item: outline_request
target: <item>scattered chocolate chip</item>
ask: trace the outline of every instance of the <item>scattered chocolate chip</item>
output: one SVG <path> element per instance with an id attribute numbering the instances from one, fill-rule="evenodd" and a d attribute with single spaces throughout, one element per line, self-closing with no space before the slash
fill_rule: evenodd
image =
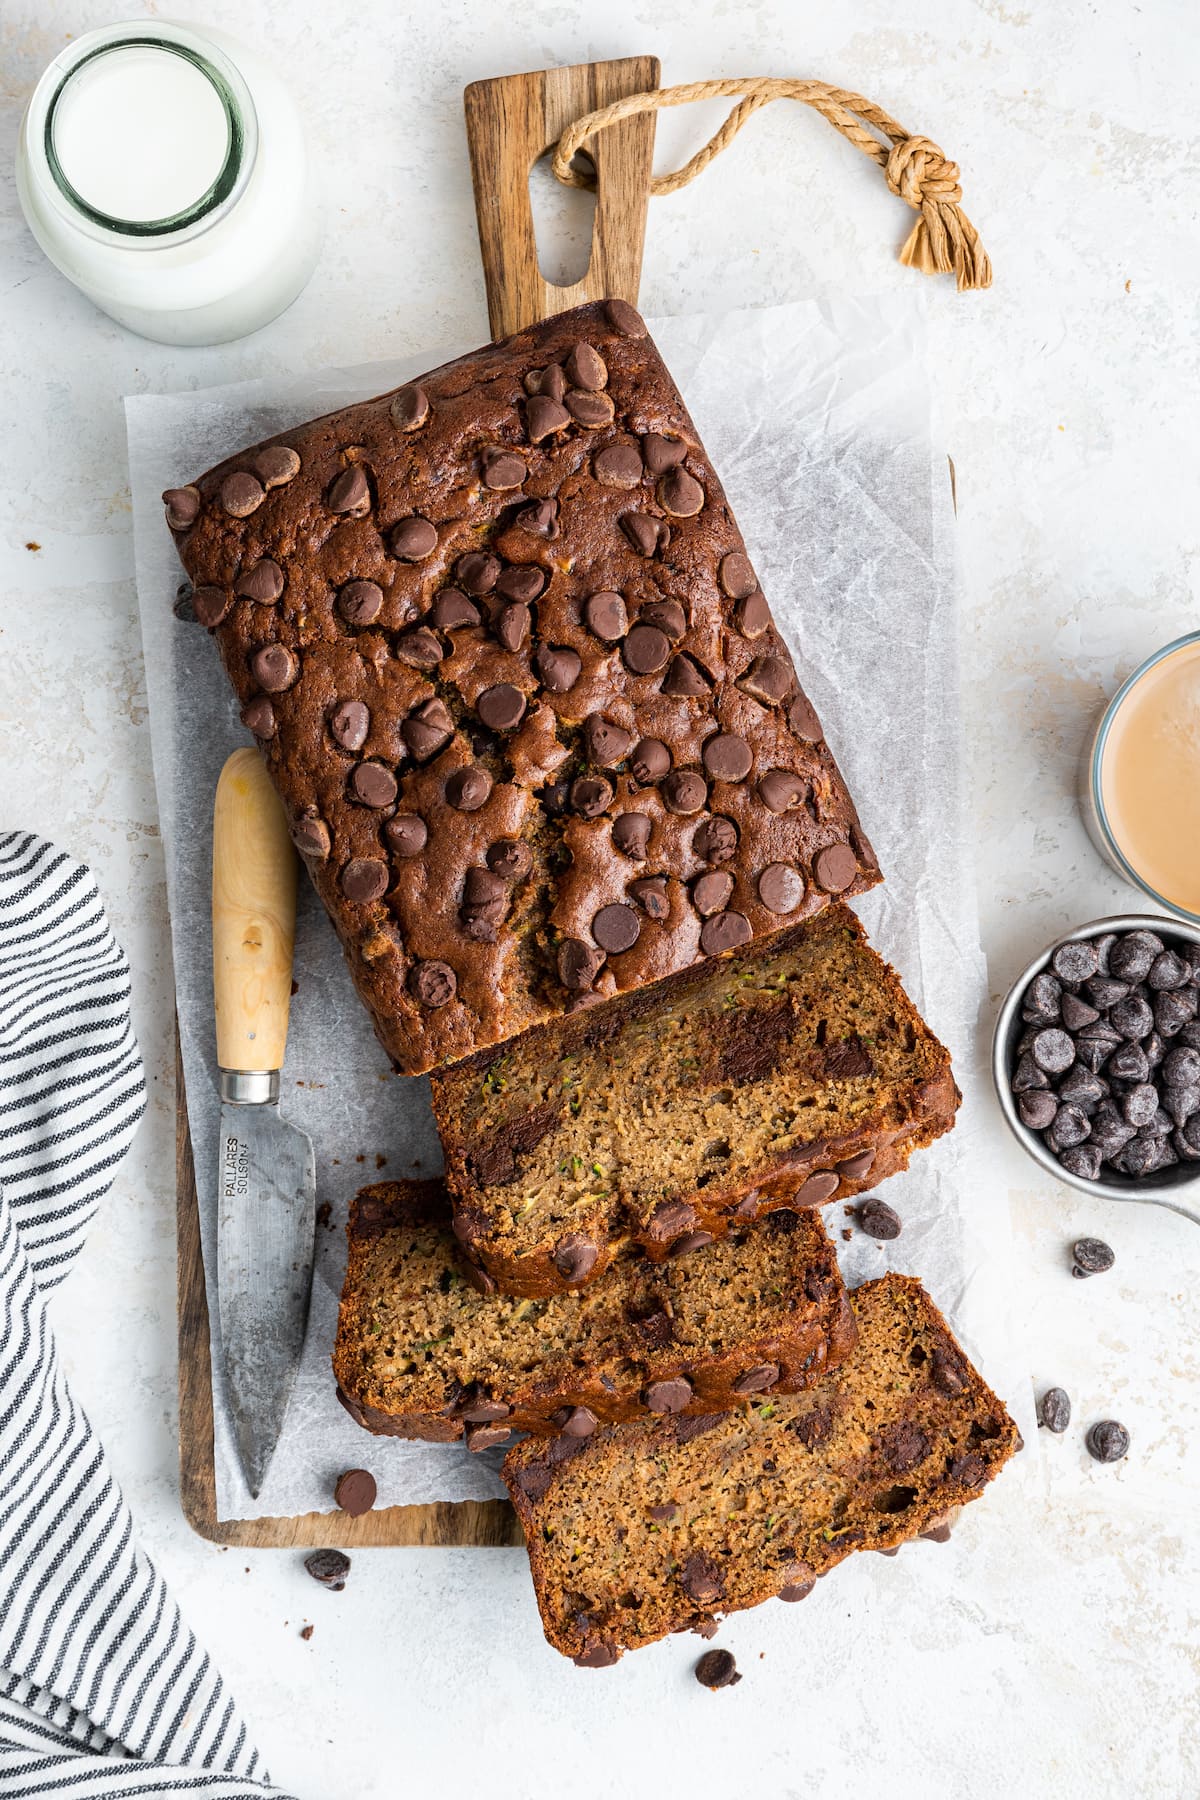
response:
<path id="1" fill-rule="evenodd" d="M 766 705 L 774 705 L 784 699 L 792 686 L 794 678 L 790 665 L 782 657 L 766 655 L 757 658 L 739 679 L 737 685 L 745 692 Z"/>
<path id="2" fill-rule="evenodd" d="M 697 697 L 709 694 L 710 682 L 696 661 L 686 653 L 680 652 L 672 660 L 660 688 L 661 693 L 675 697 Z"/>
<path id="3" fill-rule="evenodd" d="M 551 541 L 559 535 L 558 506 L 557 501 L 550 499 L 543 499 L 534 502 L 518 513 L 515 523 L 529 533 Z"/>
<path id="4" fill-rule="evenodd" d="M 1114 1265 L 1115 1255 L 1110 1246 L 1102 1240 L 1091 1238 L 1083 1238 L 1075 1242 L 1073 1246 L 1074 1265 L 1085 1277 L 1107 1272 Z"/>
<path id="5" fill-rule="evenodd" d="M 384 836 L 393 855 L 405 861 L 417 856 L 424 848 L 428 838 L 428 830 L 424 820 L 415 814 L 400 814 L 389 820 L 384 827 Z"/>
<path id="6" fill-rule="evenodd" d="M 1197 1016 L 1199 997 L 1195 988 L 1190 986 L 1176 991 L 1160 992 L 1155 999 L 1153 1011 L 1156 1030 L 1163 1038 L 1172 1037 Z"/>
<path id="7" fill-rule="evenodd" d="M 569 427 L 571 423 L 570 415 L 558 399 L 553 398 L 548 394 L 543 392 L 528 398 L 525 408 L 527 433 L 532 443 L 540 444 Z"/>
<path id="8" fill-rule="evenodd" d="M 613 767 L 625 759 L 633 746 L 634 740 L 632 734 L 598 713 L 593 713 L 583 723 L 583 736 L 588 761 L 599 767 Z"/>
<path id="9" fill-rule="evenodd" d="M 623 813 L 614 820 L 612 834 L 614 845 L 625 855 L 636 861 L 645 861 L 651 832 L 652 822 L 648 815 L 636 813 Z"/>
<path id="10" fill-rule="evenodd" d="M 597 1416 L 585 1405 L 576 1405 L 569 1408 L 560 1409 L 554 1416 L 554 1421 L 558 1426 L 561 1434 L 569 1438 L 583 1438 L 591 1435 L 596 1429 L 599 1423 Z"/>
<path id="11" fill-rule="evenodd" d="M 638 622 L 653 626 L 660 631 L 673 643 L 684 637 L 687 631 L 687 617 L 683 607 L 678 601 L 654 601 L 643 606 L 638 616 Z"/>
<path id="12" fill-rule="evenodd" d="M 520 652 L 528 640 L 531 628 L 531 614 L 528 606 L 519 602 L 512 602 L 502 608 L 497 617 L 495 624 L 496 635 L 503 648 L 513 653 Z"/>
<path id="13" fill-rule="evenodd" d="M 761 593 L 755 592 L 739 603 L 735 615 L 735 623 L 740 634 L 752 642 L 765 634 L 771 624 L 771 615 L 765 599 Z"/>
<path id="14" fill-rule="evenodd" d="M 718 864 L 728 861 L 735 853 L 738 841 L 738 832 L 734 821 L 724 815 L 716 815 L 700 824 L 693 836 L 692 849 L 696 856 L 705 861 Z"/>
<path id="15" fill-rule="evenodd" d="M 965 1370 L 949 1352 L 939 1348 L 934 1350 L 930 1365 L 930 1381 L 938 1391 L 948 1396 L 954 1396 L 963 1392 L 968 1384 Z"/>
<path id="16" fill-rule="evenodd" d="M 318 816 L 305 814 L 296 820 L 291 829 L 292 841 L 300 853 L 315 860 L 327 860 L 331 847 L 331 835 L 328 827 Z"/>
<path id="17" fill-rule="evenodd" d="M 671 755 L 666 745 L 659 740 L 647 738 L 639 741 L 628 756 L 630 769 L 636 780 L 643 785 L 648 785 L 660 780 L 671 770 Z"/>
<path id="18" fill-rule="evenodd" d="M 1069 1397 L 1065 1390 L 1060 1387 L 1050 1387 L 1042 1397 L 1040 1408 L 1040 1423 L 1055 1435 L 1062 1435 L 1069 1426 L 1071 1415 L 1071 1405 Z"/>
<path id="19" fill-rule="evenodd" d="M 673 1519 L 678 1511 L 677 1505 L 672 1502 L 650 1505 L 647 1509 L 648 1516 L 656 1522 L 667 1522 Z"/>
<path id="20" fill-rule="evenodd" d="M 591 930 L 597 944 L 608 954 L 619 954 L 633 947 L 639 937 L 641 928 L 640 921 L 634 908 L 625 904 L 615 903 L 601 908 L 592 920 Z"/>
<path id="21" fill-rule="evenodd" d="M 404 385 L 396 391 L 390 403 L 389 415 L 394 426 L 400 431 L 409 432 L 419 429 L 427 420 L 431 410 L 428 394 L 416 383 Z"/>
<path id="22" fill-rule="evenodd" d="M 347 584 L 339 593 L 337 603 L 338 610 L 346 622 L 358 626 L 365 626 L 373 623 L 380 613 L 383 603 L 383 589 L 376 583 L 369 580 L 356 580 Z"/>
<path id="23" fill-rule="evenodd" d="M 399 520 L 391 530 L 389 541 L 393 554 L 402 560 L 414 563 L 426 559 L 437 548 L 438 536 L 436 527 L 427 519 L 414 515 Z"/>
<path id="24" fill-rule="evenodd" d="M 514 729 L 523 718 L 526 710 L 525 696 L 513 685 L 505 683 L 485 689 L 476 700 L 476 710 L 480 719 L 491 730 L 500 732 Z"/>
<path id="25" fill-rule="evenodd" d="M 231 603 L 230 595 L 223 589 L 209 585 L 203 585 L 193 588 L 191 596 L 191 605 L 195 619 L 203 626 L 211 629 L 220 624 L 229 610 Z"/>
<path id="26" fill-rule="evenodd" d="M 1135 1127 L 1144 1126 L 1153 1119 L 1158 1109 L 1158 1095 L 1156 1087 L 1151 1083 L 1147 1082 L 1134 1085 L 1124 1096 L 1121 1104 L 1123 1114 L 1127 1123 Z"/>
<path id="27" fill-rule="evenodd" d="M 612 1666 L 619 1660 L 619 1651 L 612 1645 L 600 1641 L 589 1645 L 573 1659 L 575 1666 L 586 1668 L 600 1668 Z"/>
<path id="28" fill-rule="evenodd" d="M 333 1592 L 343 1592 L 352 1566 L 350 1558 L 339 1550 L 327 1549 L 312 1552 L 305 1560 L 305 1569 L 313 1579 Z M 305 1628 L 311 1634 L 312 1626 Z"/>
<path id="29" fill-rule="evenodd" d="M 631 672 L 636 675 L 648 675 L 655 674 L 666 665 L 670 655 L 670 642 L 666 634 L 656 627 L 639 621 L 628 633 L 623 646 L 624 661 Z"/>
<path id="30" fill-rule="evenodd" d="M 276 733 L 276 721 L 273 707 L 266 695 L 258 695 L 241 709 L 240 716 L 243 725 L 252 732 L 257 739 L 264 741 L 271 739 Z"/>
<path id="31" fill-rule="evenodd" d="M 793 1195 L 793 1204 L 805 1208 L 823 1205 L 836 1194 L 840 1185 L 840 1177 L 834 1171 L 818 1171 L 808 1176 Z"/>
<path id="32" fill-rule="evenodd" d="M 794 912 L 803 900 L 805 889 L 803 879 L 799 873 L 790 863 L 772 863 L 764 869 L 758 879 L 758 895 L 763 906 L 776 915 L 783 916 Z"/>
<path id="33" fill-rule="evenodd" d="M 614 298 L 605 301 L 605 314 L 611 328 L 619 335 L 627 338 L 638 339 L 647 336 L 647 329 L 643 320 L 635 308 L 624 300 Z"/>
<path id="34" fill-rule="evenodd" d="M 634 550 L 645 557 L 650 558 L 668 548 L 670 540 L 670 529 L 665 520 L 659 520 L 641 512 L 631 512 L 621 515 L 619 522 L 620 528 Z"/>
<path id="35" fill-rule="evenodd" d="M 371 499 L 369 483 L 364 469 L 359 464 L 350 464 L 333 479 L 325 499 L 329 510 L 337 514 L 358 517 L 364 516 L 370 509 Z"/>
<path id="36" fill-rule="evenodd" d="M 374 1506 L 377 1494 L 376 1480 L 371 1473 L 363 1469 L 350 1469 L 339 1476 L 334 1489 L 334 1499 L 337 1506 L 343 1511 L 354 1517 L 362 1516 Z"/>
<path id="37" fill-rule="evenodd" d="M 1131 992 L 1110 1009 L 1109 1018 L 1111 1025 L 1121 1036 L 1131 1040 L 1139 1040 L 1148 1036 L 1155 1023 L 1154 1015 L 1149 1004 L 1136 993 Z"/>
<path id="38" fill-rule="evenodd" d="M 577 777 L 570 787 L 569 798 L 572 809 L 584 818 L 596 818 L 606 812 L 614 797 L 613 783 L 602 777 Z"/>
<path id="39" fill-rule="evenodd" d="M 691 893 L 692 902 L 702 917 L 706 918 L 725 910 L 733 894 L 734 882 L 733 876 L 725 871 L 710 871 L 697 878 L 692 884 Z"/>
<path id="40" fill-rule="evenodd" d="M 733 783 L 742 781 L 749 775 L 753 762 L 753 756 L 749 745 L 743 737 L 728 733 L 717 733 L 705 740 L 702 752 L 702 758 L 705 769 L 712 779 Z"/>
<path id="41" fill-rule="evenodd" d="M 701 930 L 700 940 L 701 948 L 706 955 L 714 956 L 728 952 L 749 941 L 753 934 L 749 921 L 738 911 L 725 911 L 706 920 Z"/>
<path id="42" fill-rule="evenodd" d="M 606 364 L 594 347 L 582 340 L 574 346 L 564 361 L 563 367 L 566 378 L 574 387 L 593 393 L 598 392 L 606 386 L 608 375 Z"/>
<path id="43" fill-rule="evenodd" d="M 404 721 L 401 727 L 401 736 L 413 756 L 421 761 L 429 760 L 449 743 L 454 734 L 453 721 L 444 703 L 435 697 L 420 704 Z"/>
<path id="44" fill-rule="evenodd" d="M 699 1658 L 694 1668 L 695 1679 L 702 1685 L 713 1691 L 734 1685 L 742 1679 L 732 1654 L 728 1650 L 716 1649 L 707 1652 Z"/>
<path id="45" fill-rule="evenodd" d="M 554 1266 L 562 1277 L 569 1282 L 582 1281 L 592 1271 L 598 1259 L 598 1248 L 594 1242 L 581 1233 L 576 1232 L 567 1234 L 556 1242 L 552 1255 Z"/>
<path id="46" fill-rule="evenodd" d="M 695 1226 L 697 1216 L 694 1206 L 682 1200 L 668 1200 L 657 1204 L 650 1218 L 646 1233 L 648 1240 L 654 1244 L 668 1243 Z"/>
<path id="47" fill-rule="evenodd" d="M 535 564 L 510 565 L 502 570 L 495 583 L 495 591 L 506 599 L 520 602 L 526 605 L 537 599 L 546 587 L 548 579 L 546 572 Z"/>
<path id="48" fill-rule="evenodd" d="M 1130 1436 L 1128 1430 L 1116 1420 L 1101 1420 L 1092 1426 L 1086 1436 L 1086 1446 L 1090 1455 L 1100 1463 L 1113 1463 L 1124 1458 L 1130 1446 Z"/>
<path id="49" fill-rule="evenodd" d="M 479 810 L 487 801 L 491 794 L 493 786 L 492 778 L 485 769 L 477 765 L 468 765 L 454 771 L 446 781 L 446 798 L 450 805 L 463 812 L 473 812 Z"/>
<path id="50" fill-rule="evenodd" d="M 251 659 L 251 670 L 257 682 L 267 693 L 276 693 L 284 691 L 294 683 L 299 673 L 299 663 L 297 658 L 286 646 L 279 644 L 270 644 L 257 651 Z"/>
<path id="51" fill-rule="evenodd" d="M 449 1003 L 456 995 L 457 979 L 452 968 L 444 962 L 436 960 L 416 962 L 409 973 L 408 982 L 410 990 L 423 1005 L 431 1009 L 439 1009 Z"/>
<path id="52" fill-rule="evenodd" d="M 757 590 L 758 583 L 749 559 L 743 551 L 733 551 L 722 557 L 718 572 L 720 586 L 728 597 L 735 600 L 744 599 Z"/>
<path id="53" fill-rule="evenodd" d="M 355 903 L 364 904 L 381 898 L 386 891 L 389 883 L 389 872 L 386 862 L 376 858 L 357 858 L 349 862 L 342 871 L 340 879 L 342 890 L 347 899 Z"/>
<path id="54" fill-rule="evenodd" d="M 356 752 L 362 748 L 370 729 L 370 713 L 365 704 L 357 700 L 344 700 L 336 703 L 329 716 L 330 733 L 336 743 L 347 751 Z"/>
<path id="55" fill-rule="evenodd" d="M 443 589 L 435 598 L 430 613 L 431 624 L 439 630 L 450 632 L 457 629 L 479 625 L 481 621 L 480 611 L 473 601 L 457 588 Z"/>
<path id="56" fill-rule="evenodd" d="M 1070 1104 L 1061 1104 L 1047 1133 L 1046 1142 L 1056 1153 L 1071 1148 L 1085 1141 L 1090 1135 L 1089 1121 L 1081 1109 Z"/>
<path id="57" fill-rule="evenodd" d="M 355 799 L 368 808 L 381 808 L 394 803 L 398 792 L 398 782 L 391 769 L 378 762 L 366 761 L 356 765 L 351 773 L 350 786 Z"/>
<path id="58" fill-rule="evenodd" d="M 536 670 L 545 688 L 551 693 L 566 693 L 574 684 L 582 671 L 582 661 L 578 653 L 572 649 L 544 644 L 539 646 L 534 659 Z"/>
<path id="59" fill-rule="evenodd" d="M 637 487 L 641 481 L 643 473 L 642 457 L 638 448 L 630 443 L 615 443 L 607 446 L 593 458 L 592 469 L 596 480 L 606 486 L 630 489 Z"/>
<path id="60" fill-rule="evenodd" d="M 765 1391 L 774 1385 L 780 1377 L 780 1366 L 776 1363 L 764 1363 L 753 1366 L 735 1379 L 731 1385 L 732 1391 L 740 1397 Z"/>
<path id="61" fill-rule="evenodd" d="M 1177 1045 L 1165 1054 L 1161 1067 L 1163 1082 L 1168 1089 L 1188 1089 L 1200 1086 L 1200 1050 L 1187 1045 Z"/>
<path id="62" fill-rule="evenodd" d="M 701 484 L 682 467 L 676 466 L 668 470 L 657 483 L 656 496 L 664 512 L 675 518 L 689 518 L 699 514 L 705 503 L 705 493 Z"/>
<path id="63" fill-rule="evenodd" d="M 267 490 L 287 485 L 301 469 L 301 458 L 294 449 L 281 445 L 271 445 L 258 452 L 253 460 L 253 468 Z"/>
<path id="64" fill-rule="evenodd" d="M 563 401 L 567 386 L 567 376 L 561 364 L 554 363 L 539 371 L 530 371 L 525 378 L 526 393 L 545 395 L 555 401 Z"/>
<path id="65" fill-rule="evenodd" d="M 857 859 L 851 847 L 845 843 L 836 843 L 819 850 L 813 862 L 813 872 L 817 882 L 827 893 L 841 893 L 852 885 L 858 873 Z"/>
<path id="66" fill-rule="evenodd" d="M 714 1559 L 702 1552 L 696 1552 L 687 1558 L 682 1567 L 679 1578 L 681 1587 L 692 1599 L 705 1606 L 711 1605 L 722 1597 L 725 1585 L 723 1573 Z"/>
<path id="67" fill-rule="evenodd" d="M 571 389 L 565 395 L 564 404 L 572 419 L 586 429 L 595 430 L 602 429 L 612 423 L 615 416 L 615 407 L 608 394 L 594 393 L 579 389 Z"/>
<path id="68" fill-rule="evenodd" d="M 560 980 L 565 987 L 574 992 L 585 992 L 591 989 L 605 961 L 605 957 L 602 951 L 575 938 L 565 938 L 559 946 L 557 960 Z"/>
<path id="69" fill-rule="evenodd" d="M 487 851 L 487 862 L 490 869 L 507 881 L 523 880 L 529 873 L 532 867 L 532 854 L 527 845 L 519 840 L 501 839 L 492 844 Z"/>
<path id="70" fill-rule="evenodd" d="M 1044 971 L 1033 978 L 1023 995 L 1026 1017 L 1047 1024 L 1057 1022 L 1060 1017 L 1063 990 L 1061 982 L 1051 973 Z"/>
<path id="71" fill-rule="evenodd" d="M 512 1427 L 497 1421 L 465 1425 L 464 1437 L 467 1450 L 472 1453 L 476 1453 L 505 1444 L 512 1438 Z"/>
<path id="72" fill-rule="evenodd" d="M 666 878 L 654 877 L 631 882 L 628 891 L 632 898 L 641 906 L 649 918 L 662 923 L 668 918 L 670 909 Z"/>
<path id="73" fill-rule="evenodd" d="M 672 1414 L 681 1412 L 692 1400 L 694 1392 L 692 1385 L 685 1377 L 680 1376 L 651 1383 L 645 1391 L 645 1402 L 650 1412 L 660 1414 Z"/>
<path id="74" fill-rule="evenodd" d="M 491 491 L 512 491 L 522 486 L 528 472 L 522 457 L 513 452 L 492 447 L 484 451 L 481 461 L 483 485 Z"/>
<path id="75" fill-rule="evenodd" d="M 778 1598 L 783 1602 L 796 1603 L 808 1597 L 815 1588 L 816 1578 L 808 1564 L 801 1563 L 792 1566 L 788 1571 L 788 1579 L 779 1591 Z"/>
<path id="76" fill-rule="evenodd" d="M 187 530 L 199 516 L 202 501 L 198 490 L 193 484 L 182 487 L 165 490 L 161 497 L 164 504 L 166 520 L 170 529 L 177 532 Z"/>
<path id="77" fill-rule="evenodd" d="M 434 632 L 425 627 L 418 627 L 403 634 L 395 641 L 394 652 L 398 660 L 425 673 L 437 667 L 446 655 L 444 647 Z"/>
<path id="78" fill-rule="evenodd" d="M 858 1221 L 863 1231 L 877 1240 L 888 1241 L 896 1239 L 902 1233 L 902 1222 L 900 1216 L 891 1206 L 872 1195 L 861 1203 L 857 1210 Z"/>
<path id="79" fill-rule="evenodd" d="M 664 780 L 661 787 L 662 798 L 668 810 L 675 814 L 687 816 L 699 812 L 707 801 L 707 786 L 702 776 L 694 770 L 679 769 L 671 772 Z"/>
<path id="80" fill-rule="evenodd" d="M 624 600 L 618 592 L 600 591 L 591 595 L 586 601 L 583 610 L 584 621 L 593 634 L 605 643 L 615 643 L 623 637 L 628 629 L 628 616 Z"/>
<path id="81" fill-rule="evenodd" d="M 255 476 L 245 471 L 238 471 L 227 475 L 222 482 L 219 491 L 220 504 L 228 515 L 235 518 L 245 518 L 254 512 L 265 498 L 265 488 Z"/>

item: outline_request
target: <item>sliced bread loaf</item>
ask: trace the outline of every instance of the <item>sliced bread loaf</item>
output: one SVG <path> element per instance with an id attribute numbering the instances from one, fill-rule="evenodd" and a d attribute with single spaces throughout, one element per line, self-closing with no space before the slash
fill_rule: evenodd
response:
<path id="1" fill-rule="evenodd" d="M 582 1665 L 600 1667 L 669 1633 L 695 1627 L 708 1634 L 714 1613 L 744 1609 L 772 1597 L 803 1599 L 817 1578 L 856 1549 L 886 1550 L 937 1528 L 954 1508 L 978 1496 L 1018 1446 L 1016 1426 L 958 1346 L 940 1314 L 917 1280 L 892 1274 L 851 1294 L 859 1342 L 838 1368 L 797 1398 L 768 1396 L 737 1412 L 712 1417 L 649 1421 L 600 1431 L 588 1439 L 527 1440 L 508 1453 L 502 1470 L 526 1534 L 538 1605 L 549 1643 Z"/>
<path id="2" fill-rule="evenodd" d="M 799 1390 L 844 1356 L 855 1340 L 852 1318 L 831 1243 L 815 1214 L 780 1211 L 757 1226 L 744 1226 L 710 1250 L 657 1265 L 633 1254 L 618 1261 L 605 1281 L 586 1290 L 539 1299 L 486 1298 L 464 1279 L 450 1225 L 450 1206 L 440 1181 L 384 1183 L 360 1192 L 351 1208 L 348 1265 L 333 1361 L 341 1397 L 357 1421 L 376 1433 L 441 1441 L 466 1436 L 472 1449 L 504 1442 L 513 1431 L 588 1433 L 599 1423 L 662 1413 L 702 1414 L 747 1403 L 750 1396 Z"/>
<path id="3" fill-rule="evenodd" d="M 594 1007 L 434 1074 L 433 1098 L 460 1243 L 504 1293 L 542 1295 L 593 1280 L 628 1241 L 658 1259 L 772 1206 L 821 1204 L 853 1194 L 906 1165 L 912 1151 L 950 1128 L 959 1099 L 946 1051 L 925 1026 L 893 972 L 870 947 L 853 912 L 835 904 L 810 921 L 716 961 L 703 962 L 664 985 Z"/>

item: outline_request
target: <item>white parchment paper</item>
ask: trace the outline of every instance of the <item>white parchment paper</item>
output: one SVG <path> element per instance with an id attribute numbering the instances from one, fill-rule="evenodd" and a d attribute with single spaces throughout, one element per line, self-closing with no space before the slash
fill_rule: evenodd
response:
<path id="1" fill-rule="evenodd" d="M 858 904 L 876 947 L 897 966 L 913 999 L 951 1050 L 965 1102 L 957 1128 L 882 1190 L 905 1219 L 902 1237 L 881 1247 L 854 1231 L 838 1202 L 825 1215 L 852 1285 L 893 1267 L 921 1275 L 1033 1442 L 1027 1373 L 1008 1332 L 1008 1201 L 978 1141 L 977 1116 L 989 1100 L 978 1014 L 986 992 L 970 854 L 963 824 L 949 469 L 930 441 L 923 313 L 894 296 L 805 302 L 774 309 L 650 321 L 727 491 L 768 597 L 850 787 L 887 881 Z M 212 795 L 224 758 L 247 739 L 208 634 L 172 612 L 182 573 L 163 520 L 159 491 L 188 480 L 238 447 L 389 388 L 446 359 L 436 353 L 396 363 L 126 401 L 136 553 L 154 762 L 167 871 L 180 1031 L 197 1176 L 212 1337 L 218 1511 L 226 1519 L 328 1509 L 335 1477 L 346 1466 L 370 1466 L 383 1504 L 483 1497 L 504 1493 L 493 1460 L 450 1447 L 371 1438 L 336 1403 L 330 1369 L 349 1195 L 367 1180 L 436 1171 L 441 1163 L 424 1080 L 393 1076 L 354 992 L 335 937 L 307 884 L 302 882 L 283 1111 L 311 1134 L 328 1227 L 319 1228 L 309 1337 L 283 1435 L 261 1494 L 252 1501 L 240 1473 L 224 1389 L 215 1290 L 215 1174 L 217 1127 L 209 906 Z"/>

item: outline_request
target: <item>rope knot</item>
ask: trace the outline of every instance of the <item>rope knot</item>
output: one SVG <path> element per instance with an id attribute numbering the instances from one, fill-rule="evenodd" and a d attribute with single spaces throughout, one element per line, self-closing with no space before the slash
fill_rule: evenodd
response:
<path id="1" fill-rule="evenodd" d="M 946 157 L 940 147 L 927 138 L 918 135 L 904 139 L 892 146 L 885 165 L 885 176 L 890 190 L 916 210 L 920 210 L 925 202 L 958 203 L 962 198 L 959 167 Z"/>

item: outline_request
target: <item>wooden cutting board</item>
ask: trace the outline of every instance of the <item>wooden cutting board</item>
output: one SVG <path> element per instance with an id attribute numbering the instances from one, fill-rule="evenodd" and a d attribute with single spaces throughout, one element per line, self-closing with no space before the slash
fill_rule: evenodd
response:
<path id="1" fill-rule="evenodd" d="M 472 83 L 465 91 L 466 120 L 492 337 L 496 338 L 588 300 L 614 296 L 637 303 L 654 139 L 654 113 L 622 121 L 604 132 L 594 145 L 597 199 L 590 263 L 581 281 L 567 288 L 548 283 L 540 273 L 529 192 L 530 169 L 576 118 L 629 94 L 659 86 L 660 66 L 656 57 L 636 57 Z M 507 1500 L 384 1507 L 356 1519 L 338 1510 L 252 1520 L 221 1520 L 216 1503 L 210 1340 L 195 1177 L 181 1058 L 176 1050 L 177 1248 L 181 1497 L 184 1514 L 196 1531 L 212 1541 L 249 1547 L 518 1544 L 523 1538 Z M 370 1464 L 370 1441 L 364 1433 L 362 1461 Z"/>

